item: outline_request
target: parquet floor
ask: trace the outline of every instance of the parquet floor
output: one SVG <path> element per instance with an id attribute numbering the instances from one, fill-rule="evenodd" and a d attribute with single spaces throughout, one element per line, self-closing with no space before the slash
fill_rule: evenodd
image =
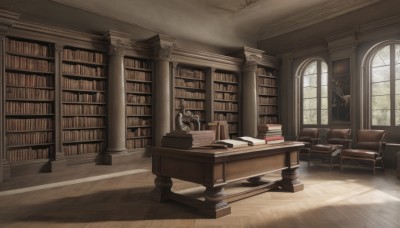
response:
<path id="1" fill-rule="evenodd" d="M 400 180 L 396 178 L 395 170 L 378 171 L 374 176 L 370 169 L 354 168 L 346 168 L 342 171 L 336 169 L 330 170 L 326 164 L 313 163 L 309 169 L 306 163 L 302 163 L 300 174 L 301 181 L 305 184 L 305 190 L 296 193 L 276 192 L 268 192 L 232 203 L 232 214 L 218 219 L 212 219 L 204 217 L 191 208 L 177 203 L 160 203 L 152 201 L 149 193 L 152 189 L 154 177 L 151 171 L 151 159 L 144 159 L 135 164 L 119 166 L 96 166 L 88 168 L 81 166 L 64 173 L 43 174 L 17 178 L 0 185 L 0 227 L 101 227 L 266 227 L 377 227 L 381 228 L 400 227 Z M 198 186 L 186 182 L 174 180 L 173 190 L 181 190 Z M 87 179 L 91 176 L 101 176 L 110 173 L 115 173 L 115 176 L 102 179 Z M 279 179 L 280 173 L 273 173 L 266 176 L 269 180 Z M 126 170 L 141 169 L 140 172 L 127 174 Z M 11 189 L 25 189 L 26 192 L 16 193 Z M 70 179 L 79 179 L 83 182 L 72 183 Z M 32 186 L 43 189 L 26 189 Z"/>

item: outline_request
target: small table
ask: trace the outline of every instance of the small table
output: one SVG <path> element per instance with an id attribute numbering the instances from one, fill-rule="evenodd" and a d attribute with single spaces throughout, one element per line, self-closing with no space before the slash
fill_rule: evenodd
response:
<path id="1" fill-rule="evenodd" d="M 155 179 L 155 187 L 152 192 L 152 198 L 160 202 L 168 200 L 174 200 L 195 207 L 201 212 L 208 216 L 216 218 L 231 214 L 231 207 L 229 203 L 267 191 L 279 188 L 291 192 L 296 192 L 304 189 L 304 185 L 298 180 L 297 170 L 299 166 L 299 150 L 304 147 L 304 144 L 299 142 L 286 142 L 277 144 L 252 146 L 230 149 L 196 149 L 188 150 L 158 147 L 152 149 L 152 172 L 157 176 Z M 203 185 L 206 189 L 203 193 L 204 200 L 200 200 L 185 196 L 171 191 L 172 183 L 171 178 L 174 178 Z M 256 186 L 239 194 L 226 195 L 224 189 L 228 183 L 245 179 Z M 261 176 L 267 173 L 281 170 L 282 179 L 277 181 L 267 182 L 261 181 Z"/>

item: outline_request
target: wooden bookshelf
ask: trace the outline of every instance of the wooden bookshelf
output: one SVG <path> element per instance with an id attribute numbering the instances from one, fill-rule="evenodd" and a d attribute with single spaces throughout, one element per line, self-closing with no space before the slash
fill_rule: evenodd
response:
<path id="1" fill-rule="evenodd" d="M 228 125 L 229 135 L 232 138 L 239 136 L 239 109 L 240 111 L 239 102 L 239 77 L 237 73 L 228 72 L 220 71 L 215 71 L 213 74 L 213 111 L 212 115 L 214 121 L 227 121 Z"/>
<path id="2" fill-rule="evenodd" d="M 201 128 L 203 131 L 206 127 L 206 95 L 207 91 L 206 86 L 206 70 L 203 68 L 198 68 L 190 66 L 180 65 L 180 64 L 173 69 L 174 80 L 174 118 L 179 111 L 182 100 L 184 101 L 185 110 L 190 112 L 195 115 L 198 115 L 200 120 Z"/>
<path id="3" fill-rule="evenodd" d="M 126 115 L 126 122 L 127 126 L 126 133 L 126 145 L 127 149 L 135 149 L 144 148 L 152 145 L 152 78 L 152 64 L 150 60 L 141 59 L 132 57 L 124 57 L 126 87 L 126 102 L 127 106 Z"/>
<path id="4" fill-rule="evenodd" d="M 258 95 L 258 112 L 259 118 L 258 123 L 263 124 L 278 123 L 279 119 L 278 118 L 278 86 L 276 74 L 276 71 L 266 67 L 260 66 L 257 69 L 257 81 L 258 89 L 257 87 Z"/>
<path id="5" fill-rule="evenodd" d="M 106 125 L 107 109 L 106 103 L 107 93 L 107 81 L 106 58 L 105 54 L 100 52 L 67 46 L 63 48 L 62 63 L 62 136 L 63 152 L 66 157 L 87 154 L 102 153 L 106 150 L 107 129 Z"/>
<path id="6" fill-rule="evenodd" d="M 52 157 L 54 153 L 54 141 L 55 127 L 54 122 L 55 80 L 55 68 L 54 45 L 49 43 L 9 37 L 6 40 L 5 73 L 5 113 L 6 153 L 5 157 L 9 162 L 14 163 L 44 159 L 48 159 Z"/>

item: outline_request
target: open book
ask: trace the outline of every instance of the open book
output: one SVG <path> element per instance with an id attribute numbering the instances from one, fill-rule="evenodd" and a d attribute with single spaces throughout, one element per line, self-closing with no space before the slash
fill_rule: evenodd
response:
<path id="1" fill-rule="evenodd" d="M 232 148 L 245 147 L 249 145 L 247 142 L 231 139 L 227 139 L 223 140 L 220 140 L 214 141 L 214 144 L 220 144 L 227 145 L 228 148 Z"/>
<path id="2" fill-rule="evenodd" d="M 243 141 L 249 143 L 247 144 L 253 146 L 256 145 L 261 145 L 266 144 L 265 140 L 255 138 L 246 136 L 241 136 L 243 137 L 238 137 L 234 138 L 234 140 L 238 140 Z"/>

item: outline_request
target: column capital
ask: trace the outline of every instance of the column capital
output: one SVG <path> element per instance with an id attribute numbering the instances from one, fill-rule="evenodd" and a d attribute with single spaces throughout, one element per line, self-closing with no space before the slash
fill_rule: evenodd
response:
<path id="1" fill-rule="evenodd" d="M 175 38 L 173 37 L 161 34 L 159 34 L 155 36 L 144 42 L 149 45 L 153 48 L 153 55 L 155 60 L 165 60 L 169 61 L 171 57 L 173 50 L 174 45 L 175 47 Z"/>
<path id="2" fill-rule="evenodd" d="M 118 40 L 114 42 L 112 42 L 109 44 L 109 48 L 108 53 L 110 55 L 120 56 L 124 56 L 125 55 L 125 51 L 126 47 L 124 43 L 122 41 Z"/>
<path id="3" fill-rule="evenodd" d="M 157 46 L 153 48 L 154 58 L 156 60 L 164 60 L 168 61 L 170 60 L 173 48 L 173 47 L 165 45 L 160 45 L 162 46 Z"/>
<path id="4" fill-rule="evenodd" d="M 246 61 L 244 65 L 244 72 L 256 72 L 258 63 L 259 62 L 252 60 L 248 61 Z"/>
<path id="5" fill-rule="evenodd" d="M 120 56 L 124 56 L 127 48 L 134 43 L 135 43 L 134 38 L 134 37 L 128 34 L 110 30 L 102 36 L 108 40 L 108 54 L 111 55 Z"/>
<path id="6" fill-rule="evenodd" d="M 55 51 L 58 52 L 62 52 L 65 46 L 66 45 L 62 44 L 57 43 L 53 46 L 55 46 Z"/>

